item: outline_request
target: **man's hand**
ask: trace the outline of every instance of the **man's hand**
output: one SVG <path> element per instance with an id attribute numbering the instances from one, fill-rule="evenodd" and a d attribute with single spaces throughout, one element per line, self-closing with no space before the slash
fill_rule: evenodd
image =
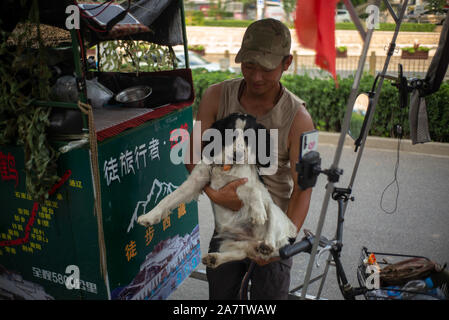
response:
<path id="1" fill-rule="evenodd" d="M 271 258 L 267 260 L 261 258 L 253 259 L 251 260 L 253 261 L 259 265 L 260 266 L 264 266 L 275 261 L 281 260 L 280 259 L 280 257 L 275 257 Z"/>
<path id="2" fill-rule="evenodd" d="M 221 189 L 217 190 L 212 189 L 209 185 L 204 188 L 204 190 L 211 200 L 215 203 L 220 205 L 233 211 L 238 211 L 243 207 L 243 203 L 238 196 L 236 192 L 236 188 L 247 182 L 247 178 L 241 178 L 243 179 L 238 179 L 231 182 L 222 187 Z"/>

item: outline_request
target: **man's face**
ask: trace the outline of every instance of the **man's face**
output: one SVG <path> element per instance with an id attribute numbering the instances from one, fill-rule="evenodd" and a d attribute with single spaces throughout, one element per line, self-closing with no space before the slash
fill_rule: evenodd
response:
<path id="1" fill-rule="evenodd" d="M 260 95 L 266 93 L 274 88 L 277 88 L 278 84 L 283 72 L 287 70 L 291 62 L 291 57 L 285 59 L 274 69 L 270 70 L 263 67 L 256 63 L 250 62 L 244 62 L 241 64 L 241 68 L 243 76 L 246 82 L 247 88 L 249 92 L 256 95 Z"/>

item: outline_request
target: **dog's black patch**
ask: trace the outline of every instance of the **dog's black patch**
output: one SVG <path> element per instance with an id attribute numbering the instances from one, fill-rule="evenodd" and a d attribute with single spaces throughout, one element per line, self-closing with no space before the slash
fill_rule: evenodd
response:
<path id="1" fill-rule="evenodd" d="M 255 131 L 256 143 L 256 165 L 259 167 L 264 167 L 266 168 L 270 166 L 269 162 L 265 163 L 261 163 L 260 158 L 259 146 L 264 145 L 266 154 L 263 156 L 267 157 L 270 153 L 272 144 L 269 132 L 263 125 L 258 123 L 255 117 L 247 114 L 237 113 L 233 113 L 222 119 L 218 120 L 212 124 L 211 128 L 218 130 L 220 132 L 222 139 L 222 146 L 224 149 L 226 140 L 224 138 L 226 129 L 236 130 L 236 121 L 239 119 L 245 122 L 245 126 L 243 130 L 253 129 Z M 259 137 L 258 130 L 265 130 L 265 141 L 259 141 Z M 203 148 L 209 144 L 214 142 L 213 138 L 210 142 L 203 142 Z M 244 137 L 247 147 L 248 145 L 248 138 L 247 136 Z M 210 155 L 212 157 L 214 157 L 214 153 L 212 148 Z M 234 161 L 236 160 L 236 156 L 234 154 Z"/>
<path id="2" fill-rule="evenodd" d="M 270 246 L 264 243 L 261 243 L 255 248 L 256 252 L 257 252 L 263 255 L 269 255 L 273 252 L 273 248 Z"/>

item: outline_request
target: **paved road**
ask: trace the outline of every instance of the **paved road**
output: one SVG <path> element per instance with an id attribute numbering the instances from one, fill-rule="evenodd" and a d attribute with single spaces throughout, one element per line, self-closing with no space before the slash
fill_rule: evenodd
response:
<path id="1" fill-rule="evenodd" d="M 396 156 L 396 151 L 366 148 L 358 172 L 353 188 L 353 195 L 356 201 L 350 203 L 346 212 L 343 240 L 342 262 L 349 280 L 353 285 L 357 286 L 356 270 L 361 248 L 365 245 L 369 250 L 414 255 L 422 255 L 441 263 L 449 262 L 449 240 L 447 236 L 449 229 L 449 157 L 422 154 L 401 151 L 398 173 L 399 193 L 396 212 L 392 214 L 385 214 L 380 207 L 381 193 L 393 179 Z M 189 278 L 169 297 L 174 300 L 189 299 L 208 299 L 208 291 L 207 282 Z M 304 227 L 315 232 L 325 192 L 326 178 L 321 175 L 313 192 L 311 206 Z M 206 252 L 212 231 L 213 219 L 208 198 L 202 196 L 199 201 L 200 212 L 199 216 L 202 254 Z M 356 158 L 353 148 L 345 147 L 342 156 L 339 167 L 345 172 L 337 186 L 347 188 Z M 304 253 L 295 257 L 292 273 L 291 289 L 303 283 L 309 255 Z M 334 300 L 342 299 L 335 278 L 335 269 L 331 267 L 321 297 Z M 336 202 L 331 200 L 327 214 L 326 223 L 323 230 L 323 235 L 329 238 L 334 238 L 336 225 Z M 332 162 L 336 147 L 330 144 L 321 144 L 319 149 L 322 159 L 322 168 L 328 168 Z M 385 193 L 383 206 L 387 211 L 394 208 L 397 189 L 393 185 Z M 318 288 L 318 283 L 309 287 L 308 294 L 315 295 Z M 313 275 L 318 275 L 322 268 L 314 269 Z M 202 264 L 197 269 L 205 269 Z"/>

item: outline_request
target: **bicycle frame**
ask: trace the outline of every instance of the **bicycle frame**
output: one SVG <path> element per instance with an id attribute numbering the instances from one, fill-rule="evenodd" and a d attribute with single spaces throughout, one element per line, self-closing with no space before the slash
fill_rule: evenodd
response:
<path id="1" fill-rule="evenodd" d="M 344 298 L 348 300 L 354 300 L 356 296 L 366 293 L 368 289 L 364 287 L 354 288 L 349 284 L 342 264 L 340 258 L 341 251 L 343 246 L 343 236 L 344 214 L 344 204 L 349 200 L 354 200 L 350 197 L 351 189 L 335 188 L 331 198 L 336 200 L 338 205 L 338 212 L 336 238 L 333 242 L 322 236 L 316 241 L 317 237 L 313 235 L 310 231 L 305 230 L 306 236 L 299 242 L 280 249 L 280 254 L 281 258 L 285 259 L 302 252 L 311 253 L 312 244 L 316 242 L 323 248 L 320 252 L 320 254 L 328 250 L 335 264 L 337 280 L 341 292 Z M 303 286 L 301 286 L 290 291 L 294 292 L 298 290 Z"/>

